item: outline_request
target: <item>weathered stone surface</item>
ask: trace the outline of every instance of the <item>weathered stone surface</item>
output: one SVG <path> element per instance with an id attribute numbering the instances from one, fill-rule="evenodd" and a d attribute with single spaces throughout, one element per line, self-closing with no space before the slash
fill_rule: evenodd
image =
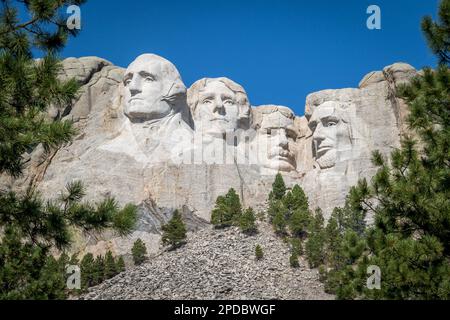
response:
<path id="1" fill-rule="evenodd" d="M 80 134 L 68 145 L 46 156 L 40 147 L 27 156 L 27 169 L 23 178 L 14 181 L 5 177 L 1 178 L 1 184 L 16 189 L 24 189 L 30 184 L 35 184 L 46 198 L 55 198 L 68 182 L 76 179 L 83 181 L 87 188 L 86 200 L 98 201 L 106 196 L 114 196 L 121 205 L 131 202 L 141 207 L 141 216 L 138 229 L 130 238 L 120 239 L 109 233 L 101 235 L 80 235 L 75 251 L 91 251 L 98 254 L 108 248 L 119 254 L 125 254 L 136 237 L 142 237 L 152 253 L 159 250 L 160 226 L 175 208 L 184 208 L 186 219 L 190 219 L 192 229 L 204 227 L 217 196 L 225 194 L 231 186 L 239 193 L 244 205 L 263 211 L 275 172 L 282 171 L 287 185 L 300 184 L 305 190 L 312 206 L 320 206 L 327 217 L 334 207 L 343 205 L 348 189 L 362 177 L 370 177 L 375 171 L 370 161 L 371 152 L 377 149 L 386 155 L 399 144 L 401 134 L 405 129 L 406 105 L 394 95 L 397 85 L 409 80 L 417 72 L 407 64 L 394 64 L 364 77 L 358 88 L 319 91 L 308 96 L 303 117 L 295 116 L 288 107 L 269 105 L 251 108 L 246 92 L 241 86 L 226 78 L 199 80 L 187 91 L 176 68 L 168 61 L 155 55 L 142 55 L 125 70 L 97 57 L 65 59 L 63 77 L 75 77 L 82 85 L 79 98 L 70 109 L 52 111 L 51 117 L 73 119 Z M 261 158 L 260 145 L 273 140 L 271 144 Z M 221 121 L 210 124 L 218 115 Z"/>
<path id="2" fill-rule="evenodd" d="M 371 73 L 363 79 L 359 89 L 326 90 L 310 94 L 307 98 L 305 112 L 311 134 L 311 139 L 305 139 L 306 149 L 311 149 L 313 161 L 310 165 L 310 170 L 307 169 L 302 184 L 311 201 L 312 206 L 320 206 L 328 217 L 334 207 L 342 205 L 349 188 L 355 184 L 361 177 L 370 178 L 376 170 L 371 162 L 371 155 L 374 150 L 379 150 L 382 154 L 387 155 L 400 144 L 400 136 L 405 130 L 404 120 L 406 115 L 406 108 L 404 102 L 395 97 L 396 86 L 411 79 L 417 73 L 412 67 L 403 63 L 398 63 L 387 67 L 381 72 Z"/>
<path id="3" fill-rule="evenodd" d="M 320 300 L 333 299 L 332 295 L 324 293 L 322 284 L 319 280 L 318 270 L 309 269 L 303 257 L 299 259 L 300 267 L 295 269 L 289 266 L 289 247 L 280 239 L 275 236 L 270 226 L 264 223 L 259 223 L 260 232 L 254 236 L 243 235 L 237 228 L 226 230 L 213 230 L 207 228 L 195 233 L 188 234 L 187 244 L 180 249 L 151 257 L 147 263 L 124 272 L 96 287 L 91 288 L 81 299 L 91 300 L 142 299 L 184 299 L 192 300 L 203 299 L 295 299 Z M 255 248 L 258 243 L 263 248 L 264 258 L 258 262 L 255 258 Z"/>

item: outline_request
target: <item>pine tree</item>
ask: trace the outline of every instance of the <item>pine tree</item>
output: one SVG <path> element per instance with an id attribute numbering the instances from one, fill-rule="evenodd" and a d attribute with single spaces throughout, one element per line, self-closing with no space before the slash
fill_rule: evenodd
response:
<path id="1" fill-rule="evenodd" d="M 293 213 L 289 219 L 288 224 L 291 235 L 295 237 L 304 237 L 306 234 L 308 226 L 310 222 L 311 217 L 309 211 L 307 210 L 302 209 L 298 209 L 293 212 Z"/>
<path id="2" fill-rule="evenodd" d="M 276 215 L 279 214 L 283 216 L 283 220 L 286 220 L 286 216 L 288 216 L 288 210 L 285 206 L 282 200 L 269 200 L 269 205 L 267 211 L 269 218 L 269 222 L 273 224 L 273 221 Z"/>
<path id="3" fill-rule="evenodd" d="M 324 251 L 325 243 L 324 220 L 322 212 L 320 209 L 316 209 L 315 213 L 310 223 L 308 235 L 308 238 L 306 242 L 305 247 L 306 254 L 310 267 L 314 268 L 318 267 L 325 262 L 325 249 Z"/>
<path id="4" fill-rule="evenodd" d="M 283 202 L 286 208 L 291 212 L 298 210 L 308 211 L 309 209 L 309 203 L 308 199 L 303 190 L 297 183 L 292 189 L 291 191 L 287 192 L 283 199 Z"/>
<path id="5" fill-rule="evenodd" d="M 282 200 L 286 192 L 286 186 L 283 179 L 282 174 L 278 173 L 275 178 L 274 182 L 272 185 L 272 190 L 270 194 L 269 195 L 269 200 Z"/>
<path id="6" fill-rule="evenodd" d="M 52 256 L 48 256 L 45 263 L 44 267 L 40 270 L 40 274 L 39 281 L 35 282 L 36 287 L 33 288 L 33 293 L 34 299 L 41 300 L 49 300 L 47 299 L 58 300 L 65 299 L 66 295 L 65 288 L 66 290 L 66 285 L 65 272 L 61 272 L 62 270 L 61 266 L 57 260 Z"/>
<path id="7" fill-rule="evenodd" d="M 290 258 L 289 257 L 290 266 L 293 268 L 297 268 L 299 267 L 298 254 L 296 252 L 292 252 Z"/>
<path id="8" fill-rule="evenodd" d="M 215 206 L 212 211 L 211 218 L 211 223 L 217 228 L 224 228 L 239 224 L 239 220 L 242 214 L 242 208 L 239 197 L 236 192 L 232 187 L 225 196 L 219 196 L 216 200 Z"/>
<path id="9" fill-rule="evenodd" d="M 74 266 L 78 266 L 80 263 L 80 262 L 76 253 L 72 254 L 72 255 L 69 261 L 69 264 Z"/>
<path id="10" fill-rule="evenodd" d="M 296 253 L 298 255 L 302 255 L 303 253 L 303 248 L 301 240 L 297 238 L 294 238 L 290 240 L 291 251 L 292 253 Z"/>
<path id="11" fill-rule="evenodd" d="M 162 241 L 164 245 L 169 245 L 171 250 L 175 249 L 179 247 L 185 243 L 186 237 L 186 231 L 187 233 L 186 227 L 178 210 L 175 210 L 172 218 L 166 225 L 162 226 L 163 235 L 162 236 Z"/>
<path id="12" fill-rule="evenodd" d="M 117 261 L 117 266 L 116 266 L 118 273 L 124 272 L 126 269 L 125 263 L 123 257 L 124 256 L 119 256 L 118 260 Z"/>
<path id="13" fill-rule="evenodd" d="M 97 285 L 103 282 L 108 277 L 105 277 L 105 260 L 102 255 L 98 255 L 95 259 L 94 263 L 93 272 L 93 281 L 94 285 Z"/>
<path id="14" fill-rule="evenodd" d="M 439 21 L 436 22 L 432 20 L 432 17 L 428 16 L 423 19 L 422 24 L 422 29 L 424 33 L 427 40 L 429 46 L 433 52 L 433 53 L 437 55 L 441 64 L 449 64 L 450 62 L 450 0 L 442 0 L 440 4 L 438 13 Z"/>
<path id="15" fill-rule="evenodd" d="M 328 223 L 325 229 L 325 250 L 326 262 L 331 268 L 338 269 L 342 268 L 345 263 L 344 258 L 341 252 L 341 247 L 342 235 L 343 231 L 338 223 L 337 213 L 334 211 L 328 222 Z"/>
<path id="16" fill-rule="evenodd" d="M 82 259 L 80 264 L 81 278 L 81 288 L 86 289 L 95 285 L 95 263 L 94 258 L 92 253 L 87 253 Z"/>
<path id="17" fill-rule="evenodd" d="M 280 236 L 285 236 L 286 234 L 286 227 L 287 225 L 284 213 L 281 211 L 280 211 L 276 213 L 273 219 L 272 223 L 275 233 L 279 235 Z"/>
<path id="18" fill-rule="evenodd" d="M 257 246 L 256 244 L 255 250 L 255 254 L 256 260 L 260 260 L 263 259 L 264 254 L 263 253 L 262 247 L 258 244 Z"/>
<path id="19" fill-rule="evenodd" d="M 231 218 L 233 225 L 238 225 L 239 223 L 240 216 L 242 215 L 242 207 L 239 196 L 233 188 L 230 188 L 228 192 L 225 197 L 226 198 L 226 202 L 230 212 Z"/>
<path id="20" fill-rule="evenodd" d="M 53 154 L 62 146 L 73 138 L 76 132 L 71 123 L 60 119 L 53 121 L 46 121 L 45 111 L 51 105 L 61 109 L 69 108 L 77 94 L 80 85 L 74 79 L 62 81 L 57 78 L 62 67 L 57 55 L 71 35 L 76 35 L 77 29 L 69 30 L 66 26 L 66 17 L 62 16 L 65 6 L 83 4 L 84 0 L 40 0 L 18 1 L 4 0 L 0 14 L 0 173 L 16 178 L 22 175 L 26 157 L 36 146 L 41 145 L 47 155 Z M 119 209 L 115 201 L 111 199 L 95 204 L 80 203 L 85 193 L 81 183 L 75 182 L 67 185 L 66 191 L 59 199 L 52 201 L 44 201 L 35 190 L 33 185 L 25 192 L 19 194 L 0 190 L 0 228 L 2 232 L 0 243 L 0 298 L 11 299 L 55 298 L 60 296 L 59 286 L 49 285 L 53 278 L 44 272 L 49 272 L 48 260 L 52 266 L 50 248 L 62 250 L 69 247 L 72 241 L 69 230 L 73 227 L 88 231 L 92 230 L 101 231 L 110 227 L 114 228 L 122 235 L 130 232 L 136 220 L 136 210 L 134 206 L 126 206 L 123 210 Z M 32 55 L 37 51 L 43 57 L 36 61 Z M 42 287 L 49 291 L 44 293 Z"/>
<path id="21" fill-rule="evenodd" d="M 389 161 L 378 152 L 374 152 L 372 162 L 380 168 L 370 183 L 363 180 L 350 190 L 347 208 L 337 212 L 344 216 L 354 213 L 358 218 L 364 215 L 364 210 L 374 216 L 375 224 L 361 231 L 361 224 L 343 223 L 345 231 L 340 243 L 342 263 L 336 264 L 327 277 L 327 287 L 336 292 L 338 298 L 411 299 L 450 299 L 450 76 L 448 54 L 450 31 L 449 27 L 450 1 L 444 0 L 440 4 L 439 14 L 440 22 L 433 22 L 430 17 L 423 20 L 422 26 L 430 47 L 438 57 L 441 63 L 436 70 L 426 69 L 408 84 L 398 87 L 397 95 L 407 103 L 410 112 L 407 121 L 412 133 L 403 137 L 401 147 L 392 152 Z M 370 265 L 378 266 L 382 273 L 381 290 L 369 290 L 364 284 L 367 277 L 366 268 Z"/>
<path id="22" fill-rule="evenodd" d="M 232 222 L 232 218 L 231 220 L 230 217 L 226 203 L 225 197 L 223 196 L 219 196 L 216 200 L 214 209 L 212 210 L 211 217 L 211 223 L 217 228 L 223 228 L 231 226 Z"/>
<path id="23" fill-rule="evenodd" d="M 115 276 L 118 272 L 116 266 L 116 262 L 110 250 L 108 250 L 105 256 L 104 267 L 104 273 L 105 279 L 109 279 Z"/>
<path id="24" fill-rule="evenodd" d="M 59 266 L 59 271 L 63 274 L 67 273 L 66 272 L 66 266 L 70 264 L 70 258 L 65 251 L 60 256 L 57 261 Z"/>
<path id="25" fill-rule="evenodd" d="M 253 209 L 250 207 L 244 211 L 239 220 L 239 226 L 242 232 L 249 235 L 253 234 L 257 232 L 256 219 Z"/>
<path id="26" fill-rule="evenodd" d="M 133 260 L 135 265 L 139 265 L 146 261 L 147 260 L 146 253 L 147 255 L 147 250 L 144 242 L 139 238 L 134 242 L 132 249 L 132 254 Z"/>

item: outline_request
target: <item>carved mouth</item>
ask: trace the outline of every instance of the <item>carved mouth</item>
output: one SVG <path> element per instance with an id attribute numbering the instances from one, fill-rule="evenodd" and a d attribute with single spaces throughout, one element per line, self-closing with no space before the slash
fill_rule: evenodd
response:
<path id="1" fill-rule="evenodd" d="M 226 119 L 224 118 L 215 118 L 210 120 L 211 122 L 215 121 L 224 122 L 230 122 Z"/>
<path id="2" fill-rule="evenodd" d="M 333 148 L 330 146 L 322 146 L 318 148 L 317 151 L 317 155 L 319 156 L 324 154 Z"/>
<path id="3" fill-rule="evenodd" d="M 130 103 L 134 101 L 143 101 L 143 99 L 141 98 L 131 98 L 131 100 L 130 98 L 128 102 Z"/>
<path id="4" fill-rule="evenodd" d="M 278 154 L 274 155 L 273 159 L 274 158 L 280 161 L 283 161 L 291 163 L 292 161 L 293 156 L 290 152 L 286 151 L 282 151 Z"/>

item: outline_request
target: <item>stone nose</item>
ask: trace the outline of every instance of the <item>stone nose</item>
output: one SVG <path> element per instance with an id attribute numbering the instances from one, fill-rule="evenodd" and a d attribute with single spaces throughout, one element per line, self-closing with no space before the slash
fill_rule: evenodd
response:
<path id="1" fill-rule="evenodd" d="M 313 140 L 319 143 L 326 139 L 326 137 L 323 131 L 323 128 L 321 124 L 318 124 L 313 134 Z"/>
<path id="2" fill-rule="evenodd" d="M 225 110 L 223 102 L 221 99 L 216 99 L 214 103 L 214 107 L 213 111 L 214 113 L 218 113 L 222 115 L 226 114 L 225 113 Z"/>
<path id="3" fill-rule="evenodd" d="M 134 96 L 142 92 L 142 87 L 141 89 L 140 81 L 136 79 L 133 79 L 129 84 L 129 89 L 131 96 Z"/>
<path id="4" fill-rule="evenodd" d="M 279 136 L 278 141 L 278 145 L 284 149 L 287 149 L 288 145 L 288 140 L 286 136 L 286 135 L 283 134 Z"/>

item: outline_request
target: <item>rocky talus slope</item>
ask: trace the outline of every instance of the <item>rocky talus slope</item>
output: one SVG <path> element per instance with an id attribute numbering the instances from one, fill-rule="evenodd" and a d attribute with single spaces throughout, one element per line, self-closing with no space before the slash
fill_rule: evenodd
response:
<path id="1" fill-rule="evenodd" d="M 286 243 L 275 236 L 270 226 L 264 223 L 259 223 L 259 234 L 252 236 L 247 236 L 241 233 L 237 227 L 225 230 L 214 230 L 209 227 L 188 235 L 188 241 L 185 246 L 174 251 L 164 252 L 149 259 L 147 263 L 130 269 L 92 289 L 80 299 L 226 299 L 333 299 L 333 296 L 325 293 L 317 271 L 309 268 L 304 258 L 300 257 L 300 267 L 295 269 L 289 267 L 289 249 Z M 262 246 L 264 253 L 264 259 L 256 261 L 254 251 L 257 244 Z"/>

